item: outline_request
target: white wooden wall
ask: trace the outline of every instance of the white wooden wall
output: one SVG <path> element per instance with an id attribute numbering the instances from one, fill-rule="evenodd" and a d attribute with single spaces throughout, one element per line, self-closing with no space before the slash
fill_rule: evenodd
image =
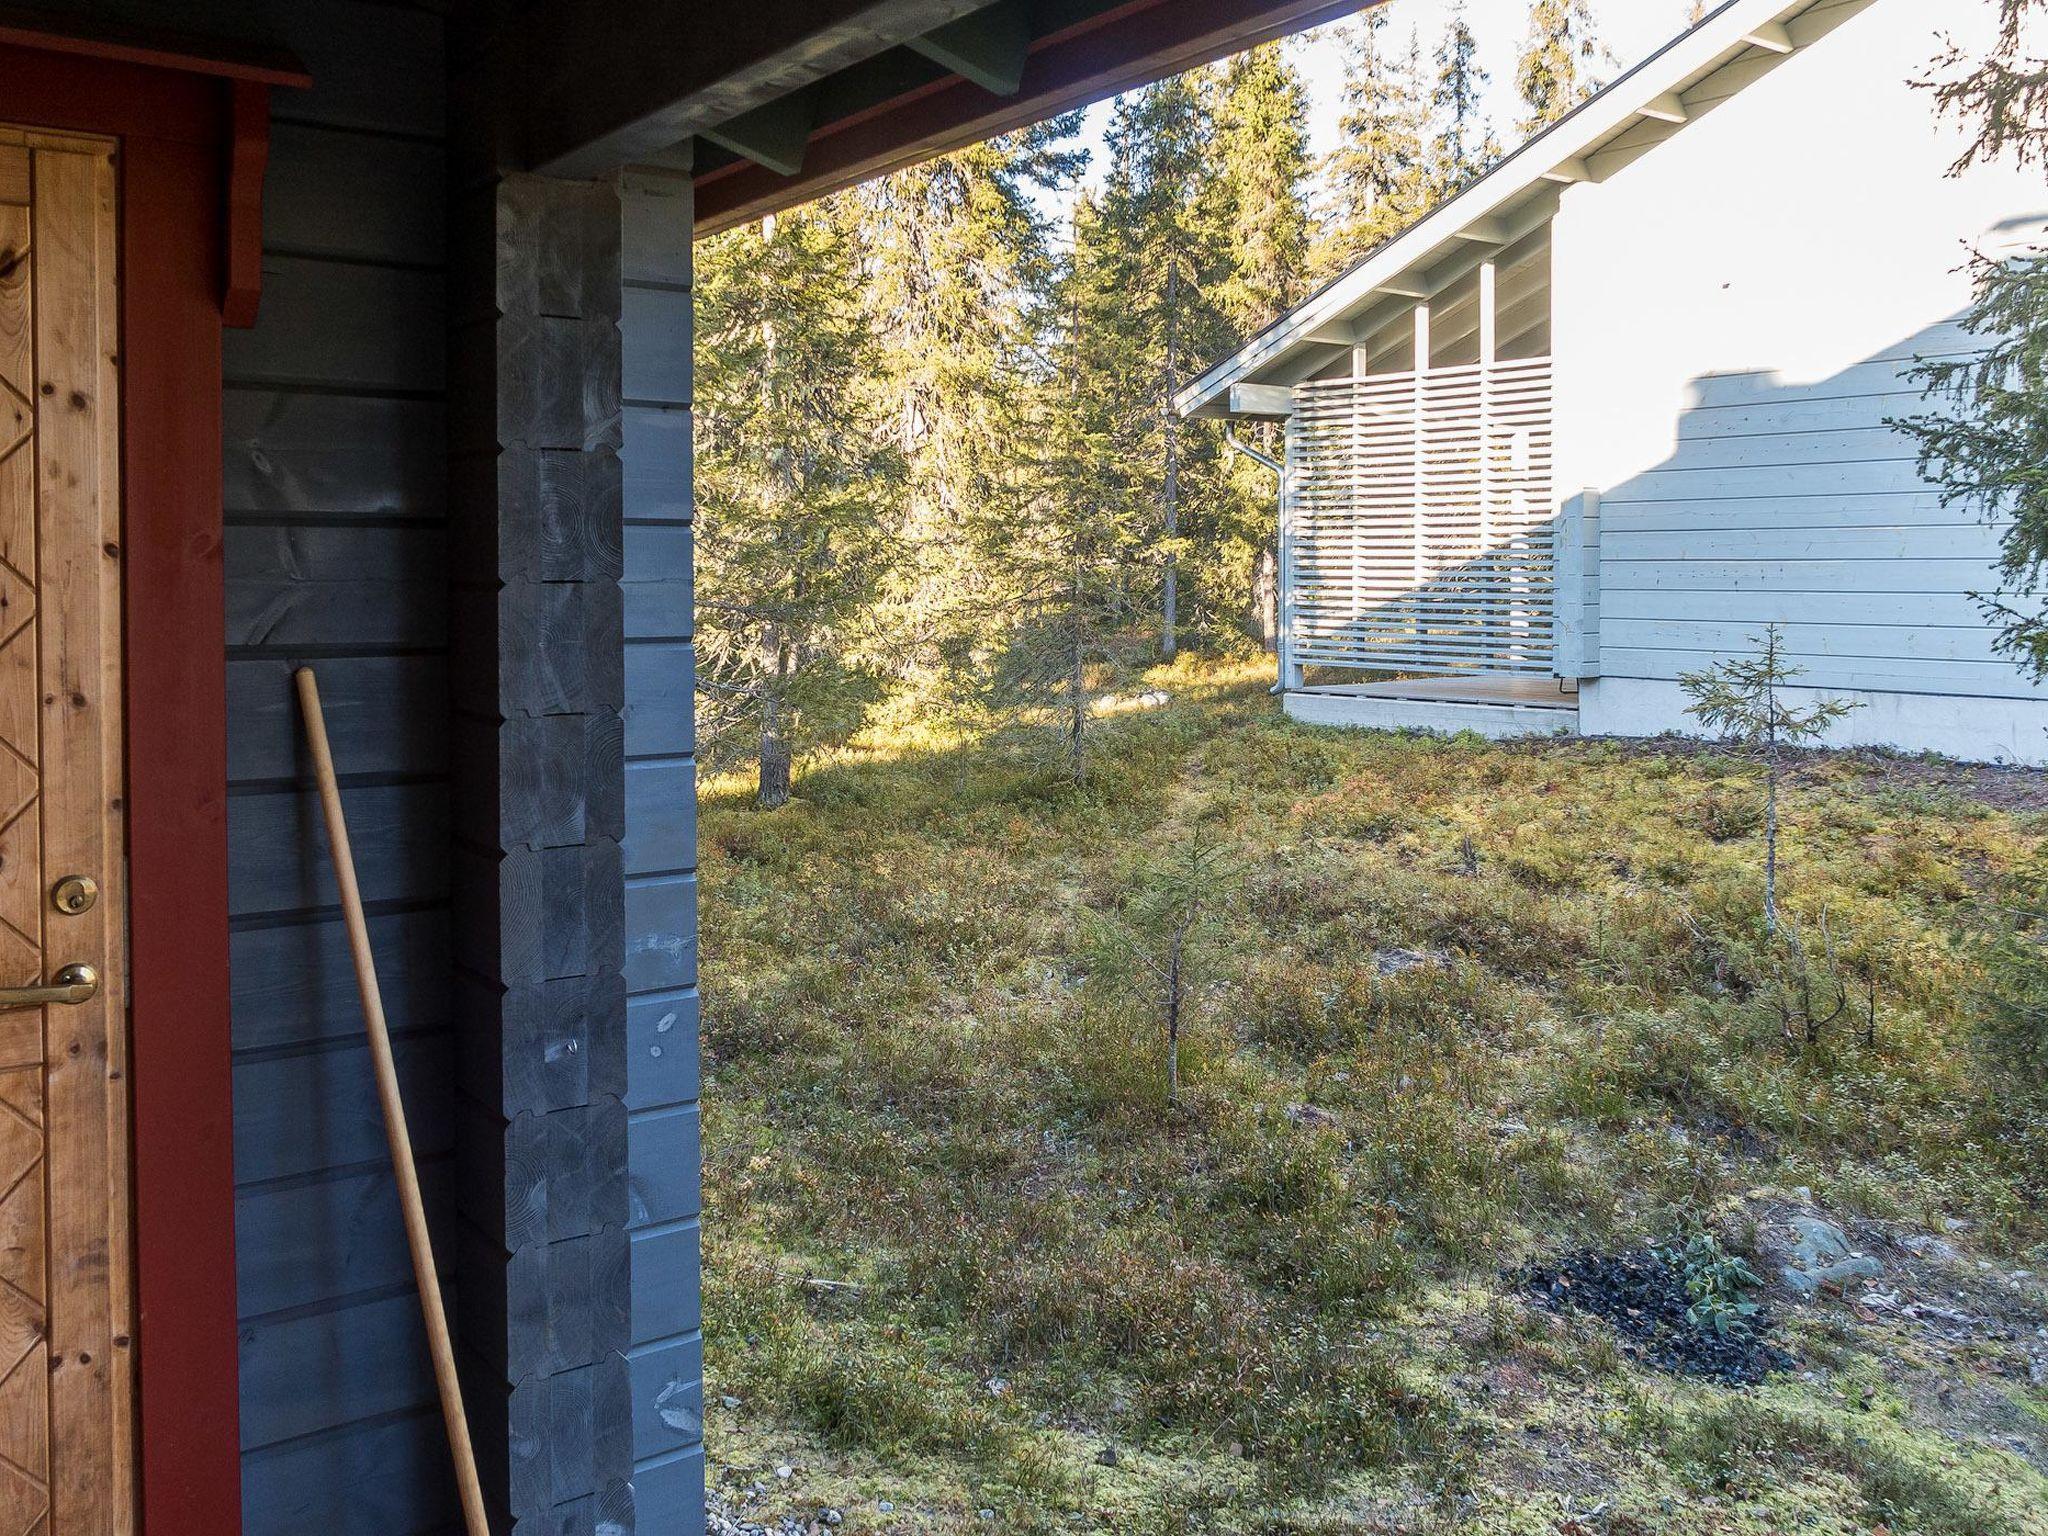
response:
<path id="1" fill-rule="evenodd" d="M 2005 165 L 1946 176 L 1965 139 L 1958 125 L 1936 123 L 1930 94 L 1907 83 L 1926 74 L 1944 28 L 1966 44 L 1983 37 L 1996 9 L 1988 0 L 1843 0 L 1836 30 L 1709 111 L 1694 97 L 1694 120 L 1677 136 L 1602 182 L 1571 187 L 1552 226 L 1558 494 L 1598 488 L 1597 674 L 1582 696 L 1583 727 L 1594 732 L 1685 728 L 1676 676 L 1741 648 L 1768 622 L 1780 622 L 1814 686 L 1872 697 L 1843 738 L 2038 761 L 2048 749 L 2048 697 L 1991 650 L 1992 632 L 1968 594 L 1992 588 L 1996 533 L 1962 509 L 1944 510 L 1915 473 L 1912 443 L 1883 423 L 1922 404 L 1904 373 L 1914 356 L 1952 353 L 1971 344 L 1953 321 L 1969 302 L 1966 247 L 2036 233 L 2048 219 L 2048 181 Z"/>

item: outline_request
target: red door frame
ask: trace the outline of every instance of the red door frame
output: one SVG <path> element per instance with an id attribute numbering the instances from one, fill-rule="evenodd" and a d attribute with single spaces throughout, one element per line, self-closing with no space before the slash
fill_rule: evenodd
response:
<path id="1" fill-rule="evenodd" d="M 228 951 L 225 646 L 222 528 L 221 330 L 227 268 L 248 279 L 243 239 L 231 263 L 224 232 L 231 174 L 247 168 L 248 88 L 282 76 L 173 54 L 99 48 L 75 38 L 28 39 L 12 27 L 0 41 L 0 121 L 111 136 L 119 140 L 127 818 L 139 1517 L 146 1536 L 233 1536 L 241 1529 Z"/>

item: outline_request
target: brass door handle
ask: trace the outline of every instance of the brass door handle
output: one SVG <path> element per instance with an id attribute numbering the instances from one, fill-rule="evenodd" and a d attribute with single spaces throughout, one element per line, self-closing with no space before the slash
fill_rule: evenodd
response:
<path id="1" fill-rule="evenodd" d="M 73 963 L 59 969 L 47 985 L 0 988 L 0 1010 L 34 1007 L 58 1004 L 82 1004 L 97 994 L 100 980 L 97 970 L 89 964 Z"/>

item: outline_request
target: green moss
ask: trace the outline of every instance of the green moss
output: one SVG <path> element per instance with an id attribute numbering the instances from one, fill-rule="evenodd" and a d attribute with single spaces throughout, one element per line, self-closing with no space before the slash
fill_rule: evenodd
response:
<path id="1" fill-rule="evenodd" d="M 791 807 L 764 815 L 734 786 L 707 784 L 703 803 L 707 1351 L 711 1390 L 744 1398 L 748 1436 L 710 1424 L 714 1463 L 776 1435 L 836 1460 L 840 1490 L 900 1486 L 925 1531 L 999 1506 L 1005 1528 L 1177 1531 L 1546 1530 L 1603 1499 L 1643 1531 L 2026 1531 L 2038 1477 L 1916 1420 L 1899 1396 L 1849 1421 L 1824 1384 L 1784 1383 L 1754 1397 L 1670 1389 L 1626 1361 L 1603 1331 L 1529 1312 L 1505 1278 L 1523 1257 L 1583 1243 L 1642 1239 L 1737 1211 L 1752 1186 L 1805 1184 L 1840 1210 L 1970 1220 L 1986 1241 L 2021 1248 L 2048 1240 L 2048 1106 L 2016 1088 L 1981 1042 L 1970 903 L 2036 853 L 2047 825 L 1829 759 L 1789 786 L 1782 901 L 1806 933 L 1825 920 L 1856 1007 L 1809 1044 L 1784 1041 L 1782 955 L 1762 935 L 1755 792 L 1743 765 L 1715 752 L 1653 754 L 1599 742 L 1518 746 L 1315 730 L 1280 719 L 1253 673 L 1186 666 L 1157 677 L 1177 702 L 1100 722 L 1091 785 L 1075 794 L 1010 740 L 952 738 L 905 717 L 807 772 Z M 1116 916 L 1131 879 L 1202 823 L 1235 844 L 1237 869 L 1188 1000 L 1180 1101 L 1167 1102 L 1157 982 Z M 1877 1357 L 1856 1335 L 1814 1338 L 1813 1359 L 1836 1373 Z"/>

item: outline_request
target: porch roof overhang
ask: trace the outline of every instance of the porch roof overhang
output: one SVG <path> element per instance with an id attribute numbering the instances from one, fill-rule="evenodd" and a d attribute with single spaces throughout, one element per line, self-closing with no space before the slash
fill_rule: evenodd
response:
<path id="1" fill-rule="evenodd" d="M 1565 187 L 1600 181 L 1654 148 L 1859 11 L 1868 0 L 1726 0 L 1721 6 L 1509 155 L 1464 190 L 1388 241 L 1215 365 L 1175 396 L 1174 409 L 1184 417 L 1284 417 L 1279 401 L 1289 387 L 1323 368 L 1386 322 L 1395 310 L 1439 294 L 1485 256 L 1518 240 L 1549 220 Z"/>
<path id="2" fill-rule="evenodd" d="M 530 95 L 524 159 L 536 172 L 567 177 L 603 175 L 632 164 L 688 170 L 696 183 L 697 231 L 706 235 L 1357 10 L 1379 0 L 760 0 L 708 30 L 691 8 L 655 0 L 562 0 L 540 16 L 528 57 L 547 64 Z"/>

